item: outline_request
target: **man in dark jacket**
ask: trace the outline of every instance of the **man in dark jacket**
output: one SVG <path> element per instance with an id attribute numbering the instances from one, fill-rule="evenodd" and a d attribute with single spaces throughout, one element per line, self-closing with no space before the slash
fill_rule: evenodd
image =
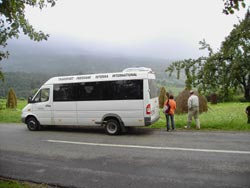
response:
<path id="1" fill-rule="evenodd" d="M 248 117 L 248 119 L 247 123 L 250 124 L 250 104 L 246 109 L 246 113 Z"/>

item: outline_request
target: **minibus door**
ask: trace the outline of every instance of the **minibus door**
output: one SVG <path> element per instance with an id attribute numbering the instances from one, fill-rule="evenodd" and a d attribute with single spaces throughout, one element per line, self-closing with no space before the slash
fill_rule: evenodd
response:
<path id="1" fill-rule="evenodd" d="M 53 110 L 52 101 L 52 88 L 50 87 L 43 87 L 45 88 L 41 88 L 32 101 L 33 105 L 32 111 L 41 125 L 53 125 L 52 116 L 52 108 Z"/>

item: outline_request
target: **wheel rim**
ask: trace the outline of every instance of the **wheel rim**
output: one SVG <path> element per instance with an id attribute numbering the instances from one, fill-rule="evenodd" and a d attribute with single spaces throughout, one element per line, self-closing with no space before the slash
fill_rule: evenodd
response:
<path id="1" fill-rule="evenodd" d="M 107 126 L 107 131 L 111 134 L 112 134 L 116 133 L 118 128 L 116 124 L 114 123 L 109 123 Z"/>
<path id="2" fill-rule="evenodd" d="M 28 125 L 31 130 L 35 130 L 37 125 L 36 126 L 36 122 L 34 120 L 30 120 L 28 123 Z"/>

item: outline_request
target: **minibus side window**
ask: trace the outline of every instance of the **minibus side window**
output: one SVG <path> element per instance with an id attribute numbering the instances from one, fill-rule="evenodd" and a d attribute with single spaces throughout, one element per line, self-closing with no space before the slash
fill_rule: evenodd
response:
<path id="1" fill-rule="evenodd" d="M 150 93 L 150 97 L 151 99 L 157 97 L 158 97 L 159 93 L 159 89 L 157 87 L 156 80 L 153 79 L 149 79 L 149 85 Z"/>
<path id="2" fill-rule="evenodd" d="M 103 84 L 100 82 L 87 82 L 85 83 L 79 83 L 77 87 L 78 95 L 78 99 L 79 101 L 96 100 L 103 100 L 102 96 L 103 91 L 102 86 Z M 106 87 L 105 89 L 107 89 Z"/>
<path id="3" fill-rule="evenodd" d="M 49 100 L 49 92 L 50 92 L 49 88 L 43 88 L 45 89 L 41 89 L 37 94 L 34 99 L 34 101 L 35 103 L 40 102 L 45 102 Z"/>
<path id="4" fill-rule="evenodd" d="M 71 83 L 67 84 L 69 83 L 65 84 L 56 84 L 54 85 L 53 96 L 54 97 L 53 100 L 57 102 L 60 101 L 74 101 L 78 100 L 76 98 L 77 91 L 76 93 L 76 84 Z"/>
<path id="5" fill-rule="evenodd" d="M 89 82 L 74 83 L 58 84 L 54 84 L 53 95 L 53 101 L 57 102 L 62 101 L 80 101 L 115 100 L 138 100 L 143 99 L 143 80 L 120 80 L 118 81 L 111 81 Z"/>
<path id="6" fill-rule="evenodd" d="M 110 84 L 111 88 L 113 96 L 112 95 L 113 100 L 128 100 L 139 99 L 143 99 L 143 81 L 141 80 L 123 80 L 119 81 L 115 81 Z"/>
<path id="7" fill-rule="evenodd" d="M 88 101 L 93 100 L 91 101 L 98 100 L 134 100 L 143 99 L 143 80 L 120 80 L 118 81 L 113 81 L 97 82 L 93 82 L 79 83 L 78 86 L 78 100 L 81 101 Z"/>

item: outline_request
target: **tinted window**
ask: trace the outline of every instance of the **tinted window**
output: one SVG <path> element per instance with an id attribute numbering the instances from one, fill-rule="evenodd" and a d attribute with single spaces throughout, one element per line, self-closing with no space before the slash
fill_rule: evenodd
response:
<path id="1" fill-rule="evenodd" d="M 78 98 L 78 100 L 82 101 L 87 100 L 102 100 L 103 92 L 106 92 L 102 89 L 105 87 L 101 86 L 106 82 L 103 82 L 103 84 L 100 82 L 87 82 L 85 83 L 81 83 L 77 84 Z"/>
<path id="2" fill-rule="evenodd" d="M 53 97 L 54 101 L 72 101 L 76 100 L 75 84 L 55 84 L 54 86 L 54 90 Z"/>
<path id="3" fill-rule="evenodd" d="M 139 99 L 143 99 L 143 89 L 142 80 L 123 80 L 119 81 L 113 81 L 97 82 L 78 83 L 79 100 L 124 100 Z"/>
<path id="4" fill-rule="evenodd" d="M 120 81 L 116 81 L 94 82 L 90 82 L 71 84 L 58 84 L 54 85 L 54 101 L 72 101 L 76 100 L 80 101 L 103 100 L 124 100 L 143 99 L 143 80 L 122 80 Z"/>
<path id="5" fill-rule="evenodd" d="M 104 93 L 104 100 L 126 100 L 139 99 L 143 99 L 143 80 L 123 80 L 119 81 L 115 81 L 107 82 L 105 85 L 107 89 L 107 92 Z"/>

